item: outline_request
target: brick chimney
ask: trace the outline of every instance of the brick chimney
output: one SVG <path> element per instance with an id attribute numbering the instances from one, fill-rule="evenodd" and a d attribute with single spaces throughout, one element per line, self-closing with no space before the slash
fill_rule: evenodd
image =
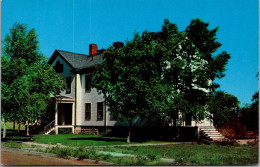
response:
<path id="1" fill-rule="evenodd" d="M 95 44 L 89 44 L 89 56 L 91 56 L 97 54 L 98 48 L 99 47 Z"/>

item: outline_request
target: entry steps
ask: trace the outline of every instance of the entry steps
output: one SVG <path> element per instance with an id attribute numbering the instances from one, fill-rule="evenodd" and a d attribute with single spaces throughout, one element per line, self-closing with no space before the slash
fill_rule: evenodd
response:
<path id="1" fill-rule="evenodd" d="M 99 130 L 96 128 L 83 128 L 82 127 L 81 132 L 88 134 L 92 134 L 99 135 Z"/>
<path id="2" fill-rule="evenodd" d="M 225 137 L 219 132 L 218 132 L 214 126 L 200 126 L 198 127 L 199 129 L 200 134 L 210 139 L 210 140 L 217 141 L 225 140 Z"/>
<path id="3" fill-rule="evenodd" d="M 52 128 L 43 134 L 48 135 L 51 133 L 51 132 L 55 130 L 55 127 Z"/>

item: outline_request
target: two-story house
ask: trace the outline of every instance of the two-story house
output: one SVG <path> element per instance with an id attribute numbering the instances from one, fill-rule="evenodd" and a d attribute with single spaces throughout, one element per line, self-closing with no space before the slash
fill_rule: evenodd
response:
<path id="1" fill-rule="evenodd" d="M 53 110 L 55 119 L 50 124 L 50 126 L 45 129 L 45 133 L 49 133 L 53 130 L 55 130 L 57 134 L 61 128 L 66 128 L 70 129 L 74 133 L 80 132 L 85 129 L 93 128 L 98 127 L 113 126 L 116 122 L 110 118 L 110 113 L 104 104 L 103 95 L 99 94 L 96 89 L 91 87 L 92 78 L 92 74 L 94 65 L 101 63 L 103 60 L 102 54 L 105 50 L 98 50 L 98 46 L 95 44 L 89 44 L 89 55 L 78 54 L 59 50 L 55 50 L 53 54 L 49 60 L 49 64 L 53 66 L 56 72 L 61 74 L 66 82 L 67 86 L 66 90 L 62 92 L 59 96 L 54 97 L 55 99 L 55 110 Z"/>
<path id="2" fill-rule="evenodd" d="M 45 133 L 47 134 L 55 130 L 56 134 L 58 134 L 60 129 L 69 129 L 73 133 L 80 133 L 78 132 L 93 130 L 92 132 L 98 132 L 97 129 L 108 126 L 114 126 L 117 122 L 111 118 L 110 112 L 104 103 L 103 95 L 98 93 L 96 89 L 91 87 L 92 77 L 95 65 L 103 62 L 103 54 L 104 50 L 98 50 L 98 46 L 95 44 L 89 44 L 89 55 L 80 54 L 63 51 L 59 50 L 55 50 L 53 54 L 49 60 L 49 64 L 53 66 L 56 72 L 61 74 L 66 82 L 67 86 L 67 89 L 57 96 L 52 98 L 54 99 L 52 114 L 53 121 L 45 128 Z M 183 126 L 187 125 L 192 126 L 196 126 L 200 125 L 207 126 L 213 125 L 207 119 L 199 123 L 194 121 L 195 120 L 190 120 L 190 124 L 186 121 L 182 121 L 179 125 Z M 114 45 L 118 45 L 122 46 L 124 44 L 119 42 L 115 42 Z M 183 117 L 180 113 L 179 118 Z"/>

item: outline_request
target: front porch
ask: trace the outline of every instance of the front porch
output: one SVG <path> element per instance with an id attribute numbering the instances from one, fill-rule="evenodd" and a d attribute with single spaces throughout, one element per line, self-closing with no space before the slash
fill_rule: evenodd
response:
<path id="1" fill-rule="evenodd" d="M 75 99 L 65 96 L 57 96 L 59 97 L 55 97 L 55 106 L 53 106 L 55 109 L 54 120 L 47 125 L 44 130 L 45 135 L 46 134 L 49 134 L 54 131 L 55 131 L 56 134 L 59 134 L 59 130 L 70 129 L 73 134 L 75 130 L 74 128 L 75 126 Z"/>
<path id="2" fill-rule="evenodd" d="M 55 133 L 57 134 L 59 133 L 59 129 L 71 128 L 72 132 L 73 133 L 74 133 L 75 121 L 75 99 L 68 97 L 63 96 L 61 97 L 56 98 L 55 113 Z"/>

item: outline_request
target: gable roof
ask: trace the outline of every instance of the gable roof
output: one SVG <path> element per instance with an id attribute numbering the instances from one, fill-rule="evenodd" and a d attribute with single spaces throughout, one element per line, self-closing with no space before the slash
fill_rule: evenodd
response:
<path id="1" fill-rule="evenodd" d="M 70 67 L 76 71 L 80 71 L 84 69 L 92 67 L 97 64 L 101 64 L 104 60 L 103 61 L 103 57 L 101 54 L 93 55 L 93 57 L 88 55 L 80 54 L 64 51 L 59 50 L 55 50 L 48 63 L 51 64 L 53 63 L 57 56 L 60 56 Z"/>

